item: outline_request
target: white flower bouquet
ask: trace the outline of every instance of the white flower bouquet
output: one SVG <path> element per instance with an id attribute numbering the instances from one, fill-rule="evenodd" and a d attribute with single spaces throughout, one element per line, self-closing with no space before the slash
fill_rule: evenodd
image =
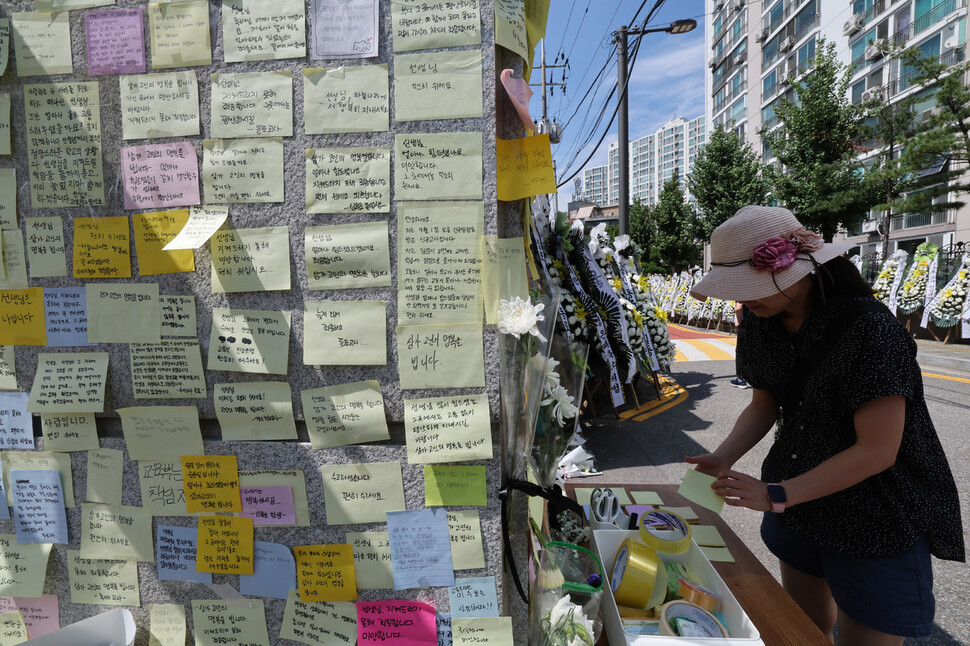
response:
<path id="1" fill-rule="evenodd" d="M 899 275 L 903 268 L 905 261 L 906 255 L 904 251 L 899 250 L 891 255 L 884 263 L 875 281 L 872 286 L 874 293 L 874 297 L 881 302 L 891 307 L 891 301 L 899 280 Z"/>
<path id="2" fill-rule="evenodd" d="M 929 306 L 929 316 L 938 327 L 952 327 L 958 323 L 965 308 L 968 292 L 970 292 L 970 253 L 964 257 L 960 268 L 943 289 L 934 297 Z"/>
<path id="3" fill-rule="evenodd" d="M 935 259 L 938 247 L 929 243 L 924 243 L 918 248 L 914 257 L 914 261 L 902 282 L 897 298 L 897 309 L 904 314 L 910 314 L 923 307 L 927 299 L 927 289 L 935 290 L 935 284 L 930 288 L 930 281 L 935 283 L 936 275 L 936 268 Z"/>
<path id="4" fill-rule="evenodd" d="M 595 646 L 603 627 L 600 613 L 603 591 L 603 569 L 598 557 L 587 549 L 569 543 L 549 542 L 541 552 L 536 579 L 530 590 L 529 609 L 529 644 L 533 646 Z"/>

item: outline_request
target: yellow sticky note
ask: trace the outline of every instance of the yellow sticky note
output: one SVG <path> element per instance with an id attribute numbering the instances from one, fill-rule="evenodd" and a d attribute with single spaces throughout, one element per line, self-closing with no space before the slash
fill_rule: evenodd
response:
<path id="1" fill-rule="evenodd" d="M 452 562 L 455 570 L 479 569 L 485 567 L 485 563 L 480 516 L 478 510 L 457 510 L 448 512 L 449 531 L 451 539 Z"/>
<path id="2" fill-rule="evenodd" d="M 109 448 L 100 448 L 87 452 L 87 462 L 86 499 L 93 502 L 115 505 L 120 505 L 122 498 L 124 458 L 123 451 Z M 103 554 L 96 555 L 85 553 L 85 558 L 117 558 Z"/>
<path id="3" fill-rule="evenodd" d="M 52 547 L 50 543 L 17 544 L 16 534 L 0 534 L 0 595 L 37 598 L 42 596 L 45 582 L 49 555 Z M 10 491 L 9 487 L 5 490 Z"/>
<path id="4" fill-rule="evenodd" d="M 45 305 L 43 287 L 30 287 L 23 290 L 8 290 L 0 291 L 0 308 L 4 314 L 0 319 L 0 345 L 35 345 L 42 346 L 47 345 Z"/>
<path id="5" fill-rule="evenodd" d="M 192 600 L 193 630 L 195 637 L 195 646 L 218 646 L 226 644 L 225 640 L 219 637 L 224 636 L 228 625 L 238 630 L 238 640 L 232 642 L 239 644 L 245 643 L 249 646 L 270 646 L 265 616 L 265 607 L 262 599 L 245 598 L 236 600 L 198 599 Z"/>
<path id="6" fill-rule="evenodd" d="M 717 494 L 710 486 L 717 478 L 694 469 L 689 469 L 686 474 L 677 492 L 688 500 L 718 513 L 723 509 L 724 497 Z"/>
<path id="7" fill-rule="evenodd" d="M 202 172 L 205 203 L 217 204 L 248 203 L 271 203 L 284 202 L 283 164 L 283 138 L 252 138 L 203 140 L 203 153 Z"/>
<path id="8" fill-rule="evenodd" d="M 548 133 L 509 140 L 496 139 L 498 196 L 500 200 L 512 201 L 541 194 L 554 193 L 557 189 L 552 164 L 550 141 Z"/>
<path id="9" fill-rule="evenodd" d="M 313 214 L 356 213 L 388 213 L 390 209 L 390 148 L 332 148 L 328 149 L 306 149 L 306 211 Z"/>
<path id="10" fill-rule="evenodd" d="M 346 601 L 305 603 L 301 601 L 298 590 L 289 590 L 280 631 L 280 639 L 287 639 L 307 644 L 355 644 L 357 639 L 357 611 L 355 602 Z"/>
<path id="11" fill-rule="evenodd" d="M 395 52 L 442 48 L 466 45 L 478 45 L 481 41 L 480 24 L 481 20 L 479 3 L 469 3 L 463 6 L 461 11 L 442 11 L 439 6 L 419 0 L 399 0 L 391 4 L 392 18 L 393 48 Z M 436 28 L 429 29 L 425 23 L 433 23 Z"/>
<path id="12" fill-rule="evenodd" d="M 199 134 L 199 103 L 197 77 L 194 69 L 164 73 L 125 75 L 119 77 L 123 140 L 151 138 L 192 136 Z"/>
<path id="13" fill-rule="evenodd" d="M 663 501 L 658 493 L 650 491 L 632 491 L 630 494 L 636 504 L 663 505 Z"/>
<path id="14" fill-rule="evenodd" d="M 201 516 L 198 525 L 196 567 L 198 572 L 233 574 L 254 574 L 254 562 L 253 519 L 245 517 L 217 516 Z"/>
<path id="15" fill-rule="evenodd" d="M 142 505 L 151 511 L 153 516 L 185 516 L 189 515 L 186 509 L 184 484 L 182 480 L 182 469 L 180 459 L 159 461 L 149 460 L 138 462 L 138 472 L 140 484 Z"/>
<path id="16" fill-rule="evenodd" d="M 69 12 L 41 13 L 35 12 L 13 13 L 11 17 L 11 28 L 17 64 L 17 74 L 20 77 L 65 74 L 73 74 L 72 50 L 62 45 L 71 42 Z"/>
<path id="17" fill-rule="evenodd" d="M 185 646 L 186 624 L 185 607 L 181 604 L 150 604 L 149 608 L 150 614 L 150 621 L 149 646 Z"/>
<path id="18" fill-rule="evenodd" d="M 388 224 L 384 222 L 359 223 L 305 228 L 305 256 L 310 290 L 343 289 L 362 287 L 380 287 L 391 286 L 391 282 Z"/>
<path id="19" fill-rule="evenodd" d="M 699 546 L 718 547 L 724 547 L 726 543 L 718 530 L 715 526 L 703 525 L 692 526 L 692 538 Z"/>
<path id="20" fill-rule="evenodd" d="M 67 564 L 71 593 L 71 603 L 80 604 L 97 604 L 127 606 L 140 606 L 138 567 L 137 561 L 91 559 L 82 558 L 79 550 L 67 550 Z"/>
<path id="21" fill-rule="evenodd" d="M 511 617 L 452 617 L 452 640 L 453 646 L 473 646 L 479 644 L 486 643 L 490 646 L 510 646 L 514 645 L 512 629 Z"/>
<path id="22" fill-rule="evenodd" d="M 178 250 L 166 251 L 162 248 L 180 232 L 188 220 L 189 214 L 188 208 L 161 212 L 133 214 L 132 222 L 139 272 L 141 276 L 195 271 L 194 253 L 190 250 Z"/>
<path id="23" fill-rule="evenodd" d="M 405 426 L 408 450 L 408 462 L 412 464 L 492 459 L 491 430 L 488 397 L 485 393 L 472 395 L 411 399 L 404 399 Z"/>
<path id="24" fill-rule="evenodd" d="M 5 646 L 14 646 L 27 641 L 29 637 L 22 613 L 18 610 L 14 610 L 0 613 L 0 645 Z"/>
<path id="25" fill-rule="evenodd" d="M 288 70 L 243 73 L 211 74 L 210 133 L 214 138 L 248 137 L 288 137 L 293 135 L 293 91 L 292 72 Z M 266 4 L 275 5 L 279 3 L 247 2 L 246 12 Z M 224 18 L 236 11 L 222 14 Z"/>
<path id="26" fill-rule="evenodd" d="M 304 117 L 306 134 L 322 134 L 344 132 L 383 132 L 389 129 L 389 77 L 387 64 L 360 66 L 343 66 L 331 69 L 304 68 Z"/>
<path id="27" fill-rule="evenodd" d="M 467 324 L 398 326 L 397 330 L 398 368 L 402 389 L 485 387 L 483 329 L 480 323 Z"/>
<path id="28" fill-rule="evenodd" d="M 325 301 L 325 302 L 305 302 L 303 363 L 307 365 L 387 365 L 386 303 L 382 301 Z"/>
<path id="29" fill-rule="evenodd" d="M 425 503 L 427 507 L 440 506 L 485 506 L 487 502 L 486 477 L 484 466 L 469 465 L 426 465 L 424 469 L 425 481 Z"/>
<path id="30" fill-rule="evenodd" d="M 305 475 L 302 470 L 255 470 L 251 471 L 239 471 L 240 487 L 286 486 L 292 490 L 294 502 L 296 518 L 295 526 L 306 527 L 310 524 Z"/>
<path id="31" fill-rule="evenodd" d="M 153 69 L 158 69 L 193 66 L 207 66 L 212 64 L 209 25 L 209 9 L 207 1 L 197 2 L 159 3 L 149 3 L 149 29 L 151 37 L 151 57 Z"/>
<path id="32" fill-rule="evenodd" d="M 699 518 L 696 512 L 689 506 L 678 507 L 668 506 L 663 506 L 662 509 L 675 513 L 682 517 L 685 520 L 689 522 L 697 522 Z"/>
<path id="33" fill-rule="evenodd" d="M 225 57 L 226 62 L 236 62 L 296 58 L 304 58 L 306 54 L 306 30 L 301 27 L 305 24 L 305 5 L 303 0 L 280 0 L 272 2 L 264 2 L 260 0 L 226 0 L 222 14 Z M 263 100 L 271 100 L 262 95 Z"/>
<path id="34" fill-rule="evenodd" d="M 131 267 L 128 220 L 127 216 L 94 217 L 74 217 L 73 274 L 76 279 L 131 278 Z"/>
<path id="35" fill-rule="evenodd" d="M 190 206 L 188 220 L 180 232 L 164 246 L 165 250 L 180 250 L 197 249 L 210 239 L 212 235 L 222 227 L 228 218 L 228 206 L 222 205 Z"/>
<path id="36" fill-rule="evenodd" d="M 66 508 L 73 508 L 75 504 L 73 485 L 71 454 L 35 451 L 14 451 L 8 450 L 0 452 L 0 469 L 3 475 L 3 484 L 7 497 L 7 506 L 13 506 L 12 489 L 9 475 L 12 470 L 19 469 L 50 469 L 58 472 Z"/>
<path id="37" fill-rule="evenodd" d="M 312 448 L 318 449 L 390 439 L 386 420 L 384 402 L 380 384 L 375 381 L 362 381 L 301 391 L 301 397 L 304 417 Z"/>
<path id="38" fill-rule="evenodd" d="M 22 290 L 28 288 L 27 269 L 23 233 L 18 229 L 9 229 L 2 231 L 2 252 L 3 276 L 0 280 L 0 291 L 13 290 Z"/>
<path id="39" fill-rule="evenodd" d="M 135 399 L 152 399 L 165 398 L 184 399 L 203 398 L 207 397 L 206 383 L 202 366 L 201 353 L 198 341 L 194 340 L 165 340 L 155 343 L 131 343 L 129 346 L 132 386 Z M 161 305 L 163 320 L 165 316 L 164 307 Z M 160 298 L 160 303 L 165 302 Z"/>
<path id="40" fill-rule="evenodd" d="M 160 299 L 162 315 L 162 336 L 189 337 L 198 337 L 195 295 L 178 294 L 176 295 L 160 295 Z"/>
<path id="41" fill-rule="evenodd" d="M 17 210 L 16 169 L 12 168 L 0 169 L 0 229 L 12 229 L 17 228 Z M 3 111 L 4 113 L 3 102 L 6 102 L 6 128 L 9 132 L 9 94 L 4 94 L 5 99 L 0 99 L 0 147 L 2 147 L 4 126 Z M 9 149 L 6 153 L 0 152 L 0 154 L 10 154 Z M 7 141 L 9 145 L 9 134 L 7 134 Z"/>
<path id="42" fill-rule="evenodd" d="M 38 353 L 38 363 L 33 385 L 28 403 L 28 411 L 37 413 L 86 412 L 98 413 L 103 411 L 108 359 L 108 352 L 79 352 L 75 353 Z"/>
<path id="43" fill-rule="evenodd" d="M 305 603 L 321 601 L 352 601 L 358 598 L 355 579 L 354 554 L 350 544 L 331 544 L 329 545 L 311 545 L 295 546 L 294 551 L 297 563 L 297 575 L 300 600 Z"/>
<path id="44" fill-rule="evenodd" d="M 207 369 L 267 374 L 287 374 L 291 312 L 213 308 L 213 318 L 210 337 Z"/>
<path id="45" fill-rule="evenodd" d="M 589 505 L 590 503 L 592 493 L 597 487 L 584 487 L 574 489 L 574 494 L 578 503 L 581 505 Z M 619 504 L 624 505 L 631 504 L 631 501 L 624 488 L 612 488 L 613 493 L 614 493 Z"/>
<path id="46" fill-rule="evenodd" d="M 14 347 L 11 345 L 0 345 L 0 391 L 17 390 L 17 386 L 16 369 Z"/>
<path id="47" fill-rule="evenodd" d="M 393 577 L 388 531 L 371 531 L 369 532 L 346 532 L 345 539 L 352 548 L 355 562 L 356 589 L 388 589 L 393 588 Z"/>
<path id="48" fill-rule="evenodd" d="M 526 273 L 526 262 L 523 237 L 503 238 L 487 235 L 482 237 L 482 261 L 483 265 L 481 289 L 485 306 L 486 322 L 492 324 L 497 323 L 497 311 L 501 300 L 509 300 L 516 296 L 528 300 L 528 279 Z"/>
<path id="49" fill-rule="evenodd" d="M 26 250 L 31 278 L 67 276 L 66 246 L 64 238 L 62 218 L 57 216 L 47 217 L 25 218 L 26 236 Z"/>
<path id="50" fill-rule="evenodd" d="M 424 52 L 416 54 L 399 54 L 394 57 L 395 120 L 399 122 L 423 120 L 480 117 L 483 113 L 482 52 L 478 48 L 458 51 L 438 52 Z"/>
<path id="51" fill-rule="evenodd" d="M 142 406 L 122 408 L 116 411 L 120 416 L 129 458 L 133 460 L 178 460 L 184 455 L 199 455 L 204 453 L 198 410 L 195 406 Z"/>
<path id="52" fill-rule="evenodd" d="M 157 283 L 134 284 L 88 283 L 86 287 L 88 334 L 88 341 L 92 343 L 157 343 L 161 341 L 161 307 L 159 297 L 159 287 Z"/>
<path id="53" fill-rule="evenodd" d="M 386 462 L 337 465 L 321 465 L 320 470 L 323 481 L 326 510 L 326 521 L 328 525 L 385 522 L 385 512 L 406 509 L 401 468 L 400 462 Z"/>
<path id="54" fill-rule="evenodd" d="M 183 481 L 186 495 L 186 508 L 189 513 L 238 512 L 242 511 L 236 455 L 185 455 L 181 457 Z"/>
<path id="55" fill-rule="evenodd" d="M 293 411 L 290 383 L 285 382 L 216 383 L 213 396 L 223 441 L 272 440 L 297 440 L 297 432 Z"/>
<path id="56" fill-rule="evenodd" d="M 216 232 L 210 240 L 211 258 L 211 288 L 213 293 L 220 293 L 289 290 L 291 282 L 290 271 L 289 236 L 287 226 L 245 229 L 225 229 Z"/>
<path id="57" fill-rule="evenodd" d="M 528 49 L 525 10 L 526 1 L 522 0 L 500 0 L 494 5 L 495 17 L 495 44 L 500 45 L 518 55 L 527 65 L 531 64 L 532 57 Z"/>
<path id="58" fill-rule="evenodd" d="M 482 133 L 472 132 L 467 133 L 401 134 L 395 136 L 395 198 L 400 201 L 405 200 L 482 200 Z"/>
<path id="59" fill-rule="evenodd" d="M 723 562 L 734 563 L 735 559 L 727 547 L 701 546 L 699 547 L 710 562 Z"/>
<path id="60" fill-rule="evenodd" d="M 108 559 L 155 562 L 152 538 L 152 515 L 148 509 L 133 506 L 84 503 L 82 507 L 80 553 L 83 558 L 100 559 Z"/>

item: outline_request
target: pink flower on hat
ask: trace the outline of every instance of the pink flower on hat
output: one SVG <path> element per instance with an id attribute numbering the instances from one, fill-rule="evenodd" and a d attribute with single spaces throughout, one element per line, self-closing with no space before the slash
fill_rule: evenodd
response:
<path id="1" fill-rule="evenodd" d="M 778 271 L 786 268 L 794 262 L 798 249 L 792 242 L 780 237 L 773 237 L 755 248 L 752 255 L 751 263 L 758 271 Z"/>
<path id="2" fill-rule="evenodd" d="M 822 236 L 803 227 L 800 227 L 790 232 L 787 236 L 787 240 L 794 244 L 799 252 L 808 253 L 816 252 L 822 249 L 824 245 Z"/>

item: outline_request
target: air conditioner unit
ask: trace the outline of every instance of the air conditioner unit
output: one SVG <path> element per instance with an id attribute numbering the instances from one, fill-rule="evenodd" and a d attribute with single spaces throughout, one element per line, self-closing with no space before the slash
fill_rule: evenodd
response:
<path id="1" fill-rule="evenodd" d="M 762 43 L 760 42 L 762 42 L 766 39 L 769 32 L 768 28 L 764 28 L 756 37 L 756 42 Z"/>
<path id="2" fill-rule="evenodd" d="M 885 45 L 885 39 L 877 39 L 866 47 L 865 52 L 865 60 L 870 61 L 875 60 L 882 56 L 883 54 L 882 46 Z"/>
<path id="3" fill-rule="evenodd" d="M 713 58 L 709 60 L 708 64 L 709 68 L 713 69 L 717 64 L 718 60 L 715 58 Z"/>
<path id="4" fill-rule="evenodd" d="M 744 5 L 744 0 L 733 0 L 731 5 L 731 9 L 736 11 L 742 9 Z"/>
<path id="5" fill-rule="evenodd" d="M 734 65 L 740 65 L 745 62 L 746 58 L 747 58 L 746 53 L 747 52 L 743 52 L 738 54 L 734 57 Z"/>
<path id="6" fill-rule="evenodd" d="M 930 108 L 920 113 L 920 122 L 928 122 L 931 118 L 939 113 L 939 108 Z"/>
<path id="7" fill-rule="evenodd" d="M 724 8 L 725 4 L 724 0 L 719 0 L 714 3 L 714 11 L 719 11 Z"/>
<path id="8" fill-rule="evenodd" d="M 860 30 L 864 25 L 864 21 L 865 19 L 863 14 L 855 14 L 843 24 L 843 35 L 847 36 L 851 36 Z"/>
<path id="9" fill-rule="evenodd" d="M 780 51 L 786 52 L 790 50 L 794 45 L 795 40 L 793 36 L 788 36 L 780 43 L 779 47 Z"/>
<path id="10" fill-rule="evenodd" d="M 861 230 L 864 233 L 875 233 L 877 230 L 877 224 L 878 224 L 876 220 L 867 220 L 862 223 Z"/>
<path id="11" fill-rule="evenodd" d="M 867 103 L 873 99 L 873 96 L 871 90 L 867 90 L 862 93 L 862 97 L 861 98 L 863 103 Z"/>
<path id="12" fill-rule="evenodd" d="M 959 42 L 959 38 L 955 35 L 948 38 L 944 41 L 944 49 L 952 49 L 958 46 Z"/>
<path id="13" fill-rule="evenodd" d="M 881 86 L 870 88 L 870 89 L 863 93 L 863 100 L 882 100 L 884 97 L 884 88 Z M 867 94 L 869 95 L 869 99 L 865 99 Z"/>

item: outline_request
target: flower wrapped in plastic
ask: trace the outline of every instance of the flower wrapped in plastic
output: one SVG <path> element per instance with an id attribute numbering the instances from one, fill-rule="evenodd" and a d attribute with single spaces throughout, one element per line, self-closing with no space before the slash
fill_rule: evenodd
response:
<path id="1" fill-rule="evenodd" d="M 872 287 L 876 299 L 885 304 L 894 312 L 896 304 L 896 295 L 908 254 L 902 249 L 895 251 L 884 263 Z"/>
<path id="2" fill-rule="evenodd" d="M 937 259 L 938 246 L 931 243 L 923 243 L 917 248 L 913 262 L 902 283 L 897 298 L 897 309 L 904 314 L 910 314 L 920 309 L 935 295 Z"/>
<path id="3" fill-rule="evenodd" d="M 938 327 L 951 327 L 958 324 L 966 305 L 968 292 L 970 292 L 970 254 L 965 254 L 959 270 L 931 301 L 927 309 L 929 316 Z M 926 317 L 924 314 L 924 326 Z"/>
<path id="4" fill-rule="evenodd" d="M 603 592 L 603 569 L 598 557 L 587 549 L 571 544 L 559 542 L 549 542 L 541 553 L 536 579 L 530 591 L 529 610 L 529 644 L 533 646 L 595 646 L 602 630 L 600 611 Z"/>

